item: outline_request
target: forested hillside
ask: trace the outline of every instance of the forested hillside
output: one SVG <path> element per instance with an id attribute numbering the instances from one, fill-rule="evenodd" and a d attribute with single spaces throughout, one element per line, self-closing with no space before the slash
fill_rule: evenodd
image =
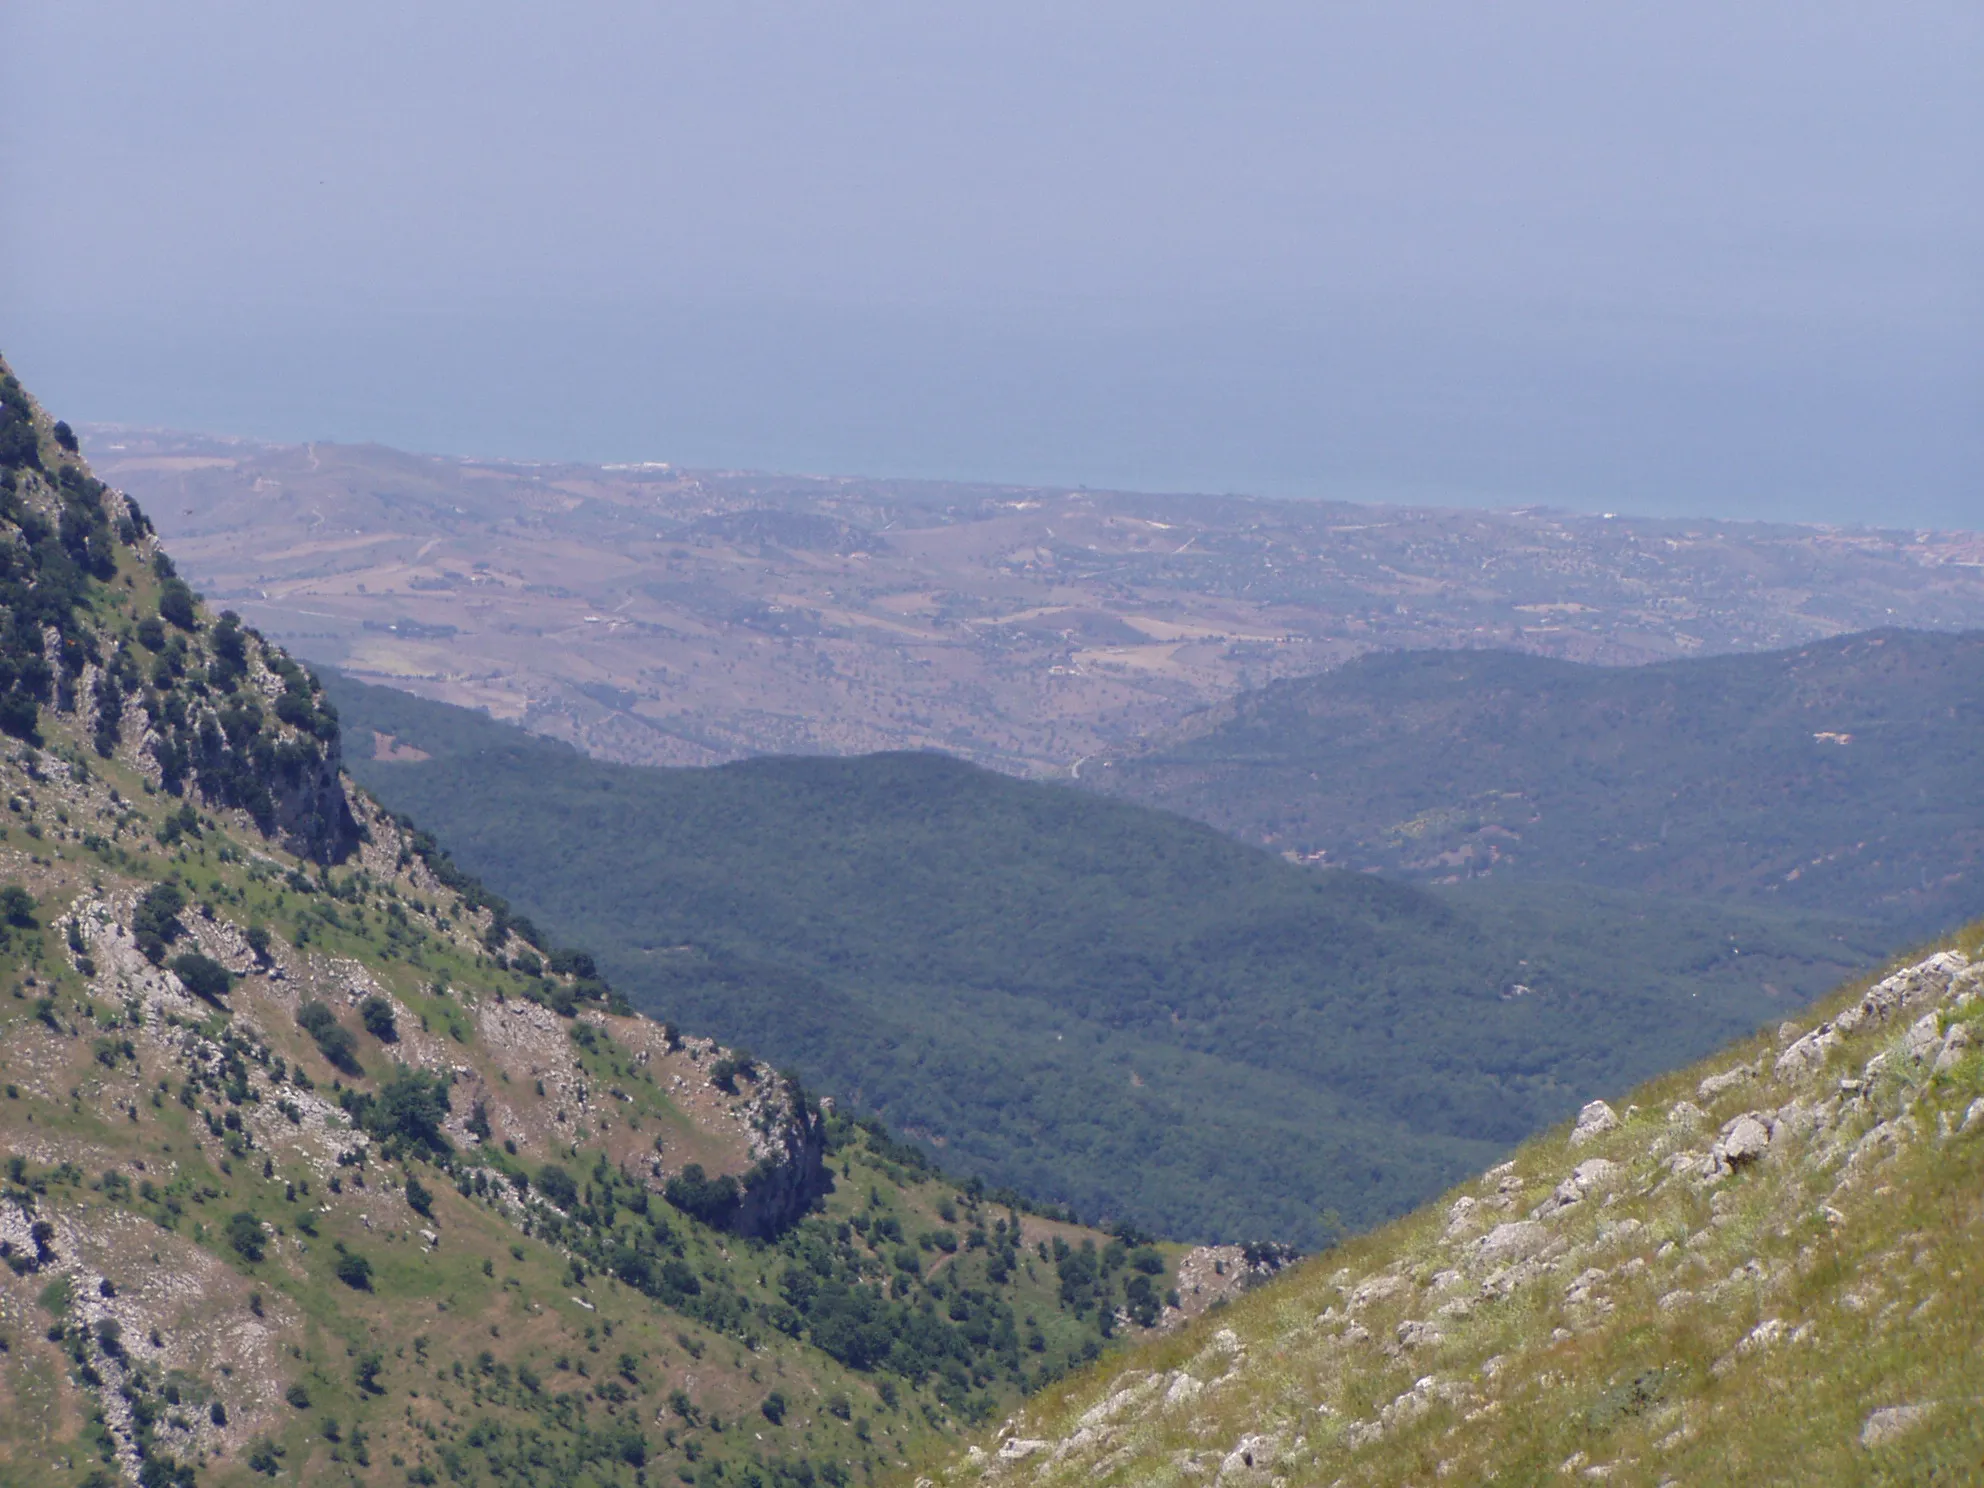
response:
<path id="1" fill-rule="evenodd" d="M 1317 1241 L 1400 1210 L 1590 1097 L 1672 1064 L 1809 997 L 1881 948 L 1836 924 L 1590 892 L 1455 900 L 1369 876 L 1301 869 L 1179 817 L 996 775 L 935 754 L 753 761 L 702 771 L 610 766 L 464 711 L 331 677 L 327 683 L 360 745 L 351 768 L 384 800 L 440 830 L 463 861 L 560 937 L 583 941 L 636 1004 L 751 1046 L 940 1149 L 945 1160 L 1096 1216 L 1123 1217 L 1172 1235 Z"/>
<path id="2" fill-rule="evenodd" d="M 1984 776 L 1977 749 L 1984 732 L 1984 634 L 1886 630 L 1816 642 L 1792 650 L 1624 667 L 1593 666 L 1504 651 L 1455 650 L 1376 653 L 1315 677 L 1275 683 L 1201 715 L 1182 736 L 1135 754 L 1084 763 L 1078 783 L 1119 798 L 1165 807 L 1305 860 L 1442 882 L 1479 878 L 1553 880 L 1681 896 L 1706 896 L 1878 920 L 1900 936 L 1929 934 L 1984 912 Z"/>

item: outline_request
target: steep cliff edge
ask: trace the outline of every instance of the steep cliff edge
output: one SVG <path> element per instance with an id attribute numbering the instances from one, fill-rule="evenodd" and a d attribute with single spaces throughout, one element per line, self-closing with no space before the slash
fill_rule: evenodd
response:
<path id="1" fill-rule="evenodd" d="M 0 362 L 0 597 L 6 604 L 4 647 L 0 647 L 0 730 L 37 745 L 45 709 L 85 730 L 97 757 L 129 764 L 153 788 L 215 808 L 240 811 L 262 832 L 316 863 L 342 863 L 358 844 L 357 827 L 342 779 L 339 722 L 317 679 L 226 611 L 216 619 L 202 610 L 136 503 L 92 476 L 67 425 L 45 420 L 4 362 Z"/>

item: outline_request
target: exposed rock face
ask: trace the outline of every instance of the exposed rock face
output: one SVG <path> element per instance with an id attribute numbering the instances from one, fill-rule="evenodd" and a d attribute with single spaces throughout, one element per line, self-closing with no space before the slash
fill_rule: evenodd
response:
<path id="1" fill-rule="evenodd" d="M 1934 1061 L 1933 1072 L 1940 1075 L 1954 1069 L 1978 1042 L 1967 1025 L 1957 1024 L 1949 1030 Z"/>
<path id="2" fill-rule="evenodd" d="M 321 751 L 314 765 L 302 762 L 289 771 L 279 768 L 269 786 L 274 803 L 274 828 L 272 832 L 288 850 L 319 863 L 342 863 L 359 844 L 359 828 L 346 793 L 342 769 L 341 739 L 334 735 Z"/>
<path id="3" fill-rule="evenodd" d="M 1885 978 L 1854 1005 L 1794 1041 L 1777 1059 L 1774 1073 L 1781 1079 L 1794 1079 L 1817 1071 L 1844 1037 L 1867 1027 L 1879 1027 L 1943 997 L 1955 1000 L 1984 985 L 1978 969 L 1959 954 L 1941 952 Z"/>
<path id="4" fill-rule="evenodd" d="M 1698 1099 L 1705 1103 L 1713 1102 L 1725 1092 L 1749 1081 L 1756 1076 L 1757 1070 L 1747 1064 L 1709 1076 L 1699 1082 L 1697 1091 Z"/>
<path id="5" fill-rule="evenodd" d="M 770 1079 L 761 1110 L 755 1113 L 753 1152 L 758 1162 L 745 1176 L 736 1214 L 728 1227 L 739 1234 L 771 1239 L 802 1217 L 830 1186 L 825 1164 L 824 1120 L 808 1106 L 797 1085 L 781 1077 Z"/>
<path id="6" fill-rule="evenodd" d="M 1570 1137 L 1571 1146 L 1581 1145 L 1617 1128 L 1620 1123 L 1616 1112 L 1604 1100 L 1592 1101 L 1581 1109 Z"/>
<path id="7" fill-rule="evenodd" d="M 1744 1114 L 1729 1123 L 1719 1144 L 1721 1156 L 1732 1168 L 1760 1158 L 1768 1151 L 1771 1139 L 1771 1129 L 1755 1114 Z"/>
<path id="8" fill-rule="evenodd" d="M 97 527 L 102 541 L 86 571 L 106 582 L 117 573 L 116 554 L 140 563 L 163 583 L 159 614 L 127 633 L 104 612 L 68 603 L 42 631 L 42 656 L 31 669 L 59 682 L 31 699 L 35 718 L 44 704 L 84 729 L 97 755 L 133 766 L 154 786 L 215 811 L 243 810 L 265 836 L 317 864 L 343 863 L 362 836 L 344 785 L 338 717 L 314 675 L 231 613 L 203 617 L 138 508 L 72 463 L 53 473 L 31 467 L 6 470 L 6 496 L 15 517 L 60 525 L 70 534 Z M 25 714 L 11 732 L 40 739 Z"/>
<path id="9" fill-rule="evenodd" d="M 1231 1301 L 1275 1276 L 1291 1256 L 1272 1246 L 1213 1245 L 1195 1247 L 1181 1259 L 1176 1275 L 1179 1305 L 1165 1307 L 1162 1325 L 1168 1328 L 1179 1326 L 1218 1304 Z"/>
<path id="10" fill-rule="evenodd" d="M 1862 1429 L 1859 1440 L 1862 1447 L 1870 1449 L 1876 1448 L 1907 1435 L 1925 1424 L 1935 1409 L 1933 1405 L 1901 1405 L 1877 1409 L 1870 1413 Z"/>
<path id="11" fill-rule="evenodd" d="M 1550 1232 L 1543 1224 L 1532 1219 L 1499 1225 L 1475 1243 L 1468 1258 L 1474 1265 L 1486 1268 L 1525 1258 L 1542 1249 L 1549 1242 Z"/>
<path id="12" fill-rule="evenodd" d="M 1620 1165 L 1605 1159 L 1590 1159 L 1578 1165 L 1545 1202 L 1532 1212 L 1532 1218 L 1541 1219 L 1561 1209 L 1580 1202 L 1589 1194 L 1606 1190 L 1616 1183 L 1622 1171 Z"/>
<path id="13" fill-rule="evenodd" d="M 1245 1485 L 1266 1484 L 1271 1481 L 1272 1469 L 1279 1459 L 1281 1442 L 1278 1435 L 1251 1433 L 1244 1436 L 1222 1460 L 1216 1481 L 1223 1485 Z"/>

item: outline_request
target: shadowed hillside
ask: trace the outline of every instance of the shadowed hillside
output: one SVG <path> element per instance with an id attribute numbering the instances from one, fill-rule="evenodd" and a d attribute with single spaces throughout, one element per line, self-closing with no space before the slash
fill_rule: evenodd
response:
<path id="1" fill-rule="evenodd" d="M 636 1003 L 768 1054 L 941 1149 L 946 1160 L 1093 1214 L 1195 1237 L 1277 1237 L 1307 1244 L 1396 1212 L 1591 1096 L 1673 1064 L 1815 994 L 1882 948 L 1850 926 L 1590 891 L 1453 899 L 1369 876 L 1302 869 L 1175 816 L 998 775 L 935 754 L 750 761 L 704 771 L 608 765 L 474 714 L 333 677 L 328 684 L 364 749 L 352 768 L 386 802 L 436 826 L 466 864 L 560 936 L 584 942 Z"/>
<path id="2" fill-rule="evenodd" d="M 1607 668 L 1493 650 L 1371 654 L 1320 676 L 1275 683 L 1202 715 L 1181 738 L 1081 767 L 1082 786 L 1181 813 L 1302 859 L 1447 883 L 1481 877 L 1545 880 L 1781 906 L 1878 920 L 1904 935 L 1932 933 L 1984 912 L 1984 771 L 1977 768 L 1978 740 L 1984 737 L 1984 635 L 1885 630 L 1812 643 L 1790 651 Z"/>

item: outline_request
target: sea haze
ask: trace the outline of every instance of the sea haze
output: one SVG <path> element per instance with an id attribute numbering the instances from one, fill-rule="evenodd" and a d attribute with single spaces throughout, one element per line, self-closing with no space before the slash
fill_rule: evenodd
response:
<path id="1" fill-rule="evenodd" d="M 453 4 L 256 13 L 205 0 L 162 11 L 117 2 L 24 14 L 0 60 L 0 342 L 68 417 L 286 438 L 378 440 L 421 451 L 1016 481 L 1943 526 L 1969 524 L 1984 467 L 1983 27 L 1974 7 L 1728 7 L 1141 5 L 822 5 L 802 12 L 588 4 L 581 19 Z"/>
<path id="2" fill-rule="evenodd" d="M 282 439 L 374 440 L 406 448 L 534 459 L 659 460 L 702 466 L 1461 505 L 1547 503 L 1575 510 L 1957 527 L 1975 526 L 1978 380 L 1968 347 L 1934 332 L 1910 338 L 1800 326 L 1754 329 L 1730 342 L 1702 326 L 1476 305 L 1308 308 L 1298 320 L 1248 304 L 1229 315 L 1124 323 L 1099 305 L 980 314 L 954 308 L 750 302 L 684 306 L 446 309 L 322 316 L 291 309 L 240 325 L 223 312 L 186 319 L 9 316 L 20 360 L 98 418 Z"/>

